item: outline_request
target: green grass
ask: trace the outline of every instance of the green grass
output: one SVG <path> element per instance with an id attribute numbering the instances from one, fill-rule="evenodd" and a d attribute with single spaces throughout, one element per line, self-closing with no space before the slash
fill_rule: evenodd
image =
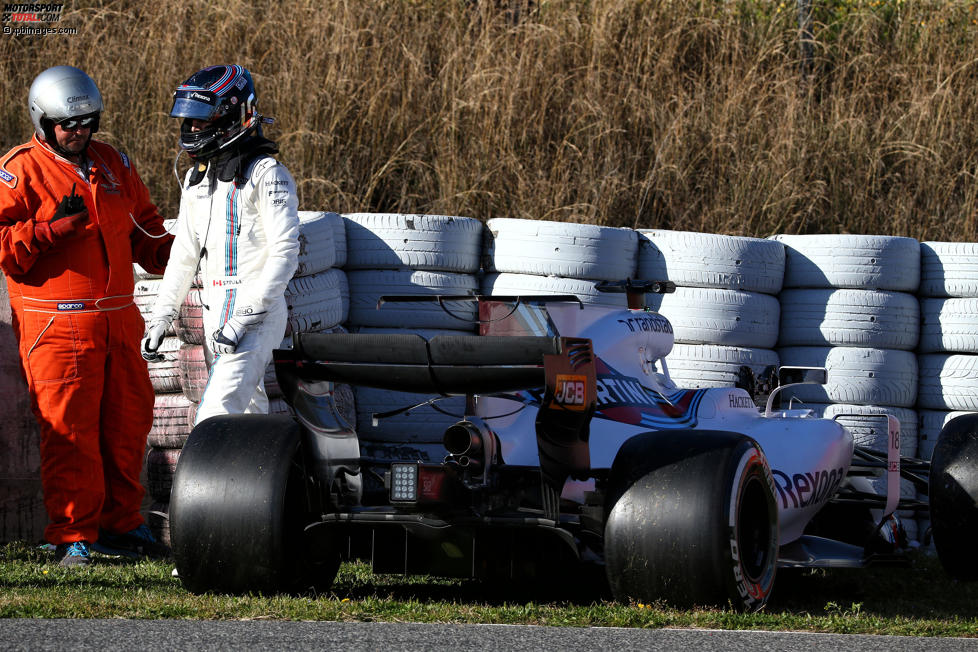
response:
<path id="1" fill-rule="evenodd" d="M 756 615 L 716 609 L 681 611 L 660 605 L 618 604 L 606 596 L 594 597 L 582 592 L 559 592 L 543 587 L 492 587 L 477 582 L 409 577 L 372 575 L 363 563 L 344 564 L 331 591 L 320 595 L 284 596 L 193 595 L 185 591 L 178 580 L 171 577 L 172 564 L 160 562 L 127 563 L 117 559 L 98 556 L 96 565 L 85 569 L 63 569 L 53 562 L 49 553 L 19 542 L 0 548 L 0 617 L 173 619 L 382 621 L 527 624 L 556 626 L 677 627 L 780 630 L 925 636 L 978 636 L 978 585 L 951 582 L 933 557 L 915 557 L 912 567 L 781 573 L 769 608 Z"/>

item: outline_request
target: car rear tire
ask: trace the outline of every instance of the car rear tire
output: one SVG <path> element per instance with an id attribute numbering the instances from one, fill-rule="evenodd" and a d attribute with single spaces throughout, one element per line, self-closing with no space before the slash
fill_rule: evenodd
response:
<path id="1" fill-rule="evenodd" d="M 305 526 L 317 519 L 311 516 L 306 495 L 306 476 L 301 461 L 301 427 L 288 415 L 232 415 L 208 418 L 194 429 L 184 446 L 173 482 L 169 513 L 174 560 L 183 585 L 192 592 L 218 591 L 235 593 L 299 591 L 309 587 L 325 591 L 332 583 L 341 560 L 334 542 L 321 536 L 317 540 L 305 533 Z"/>
<path id="2" fill-rule="evenodd" d="M 969 414 L 952 419 L 944 426 L 933 452 L 929 484 L 930 516 L 934 542 L 939 558 L 946 572 L 955 579 L 971 581 L 978 580 L 978 557 L 975 553 L 974 542 L 978 536 L 978 508 L 973 497 L 978 495 L 978 414 Z"/>
<path id="3" fill-rule="evenodd" d="M 605 532 L 605 563 L 611 589 L 617 600 L 655 601 L 659 598 L 677 606 L 732 604 L 737 609 L 752 611 L 762 608 L 768 600 L 775 579 L 779 536 L 777 511 L 770 468 L 758 444 L 748 437 L 718 430 L 675 433 L 650 433 L 632 438 L 620 450 L 611 471 Z"/>

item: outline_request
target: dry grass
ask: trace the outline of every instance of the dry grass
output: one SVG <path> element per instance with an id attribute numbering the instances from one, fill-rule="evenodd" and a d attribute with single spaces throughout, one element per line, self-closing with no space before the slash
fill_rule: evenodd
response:
<path id="1" fill-rule="evenodd" d="M 180 194 L 171 171 L 178 124 L 167 117 L 173 87 L 203 64 L 239 62 L 253 71 L 264 111 L 279 120 L 269 131 L 298 180 L 303 210 L 434 212 L 480 217 L 522 217 L 763 236 L 779 232 L 886 233 L 928 239 L 978 240 L 978 23 L 975 1 L 815 0 L 812 65 L 803 67 L 794 3 L 759 0 L 312 0 L 273 3 L 237 0 L 160 3 L 80 0 L 67 4 L 61 25 L 78 27 L 76 36 L 0 36 L 1 147 L 11 147 L 30 136 L 25 96 L 32 77 L 48 66 L 67 63 L 86 69 L 100 85 L 108 103 L 103 137 L 132 154 L 160 207 L 172 215 Z"/>

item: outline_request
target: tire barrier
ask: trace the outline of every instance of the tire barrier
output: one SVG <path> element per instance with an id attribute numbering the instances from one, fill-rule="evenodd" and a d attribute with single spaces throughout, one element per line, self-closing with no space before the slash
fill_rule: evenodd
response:
<path id="1" fill-rule="evenodd" d="M 913 350 L 917 345 L 920 333 L 920 312 L 917 299 L 912 295 L 901 292 L 854 289 L 786 289 L 780 294 L 781 322 L 778 342 L 780 346 L 840 346 Z"/>
<path id="2" fill-rule="evenodd" d="M 157 352 L 163 356 L 163 361 L 148 362 L 147 366 L 151 383 L 156 394 L 169 394 L 181 391 L 178 353 L 182 342 L 176 337 L 164 337 Z"/>
<path id="3" fill-rule="evenodd" d="M 450 301 L 443 304 L 433 301 L 385 303 L 379 306 L 382 296 L 419 295 L 429 297 L 440 295 L 474 295 L 478 293 L 478 281 L 475 275 L 451 272 L 400 270 L 353 270 L 346 273 L 350 292 L 349 323 L 350 327 L 394 327 L 475 331 L 477 320 L 477 303 L 467 301 Z"/>
<path id="4" fill-rule="evenodd" d="M 288 310 L 288 333 L 311 332 L 319 332 L 346 322 L 349 310 L 349 292 L 346 274 L 340 269 L 326 269 L 307 276 L 298 276 L 292 279 L 286 287 L 285 294 Z"/>
<path id="5" fill-rule="evenodd" d="M 179 313 L 173 324 L 174 331 L 181 341 L 188 344 L 203 345 L 204 341 L 203 322 L 203 309 L 199 284 L 191 289 L 181 305 Z"/>
<path id="6" fill-rule="evenodd" d="M 978 243 L 942 242 L 932 242 L 926 241 L 920 243 L 920 263 L 921 277 L 919 293 L 923 297 L 966 298 L 978 298 Z"/>
<path id="7" fill-rule="evenodd" d="M 639 230 L 639 252 L 637 278 L 645 280 L 670 280 L 678 286 L 712 288 L 749 291 L 775 295 L 782 289 L 785 265 L 784 246 L 775 240 L 680 231 L 656 230 Z"/>
<path id="8" fill-rule="evenodd" d="M 672 351 L 667 357 L 667 364 L 669 376 L 679 387 L 692 389 L 714 387 L 733 387 L 741 380 L 743 366 L 749 367 L 757 377 L 772 367 L 777 367 L 779 363 L 778 354 L 771 349 L 700 344 L 674 344 Z"/>
<path id="9" fill-rule="evenodd" d="M 860 405 L 875 405 L 910 408 L 916 404 L 918 379 L 917 358 L 912 352 L 895 350 L 854 347 L 786 347 L 778 349 L 782 366 L 797 366 L 826 367 L 828 382 L 824 385 L 799 385 L 783 390 L 783 400 L 793 399 L 806 403 L 836 403 Z"/>
<path id="10" fill-rule="evenodd" d="M 337 213 L 303 211 L 298 213 L 299 221 L 299 246 L 297 270 L 294 275 L 298 277 L 311 275 L 336 266 L 337 258 L 337 246 L 334 240 L 335 229 L 334 222 L 341 219 Z"/>
<path id="11" fill-rule="evenodd" d="M 192 428 L 193 418 L 197 405 L 180 393 L 175 394 L 157 394 L 154 401 L 153 424 L 149 433 L 147 442 L 149 446 L 160 448 L 181 448 L 185 442 Z"/>
<path id="12" fill-rule="evenodd" d="M 156 501 L 165 503 L 169 502 L 172 480 L 180 455 L 181 448 L 167 448 L 151 447 L 146 460 L 146 466 L 148 481 L 148 490 L 152 498 Z"/>
<path id="13" fill-rule="evenodd" d="M 833 234 L 812 235 L 777 235 L 772 238 L 785 245 L 785 265 L 784 288 L 846 288 L 916 292 L 920 282 L 920 246 L 917 240 L 905 237 L 869 235 Z"/>
<path id="14" fill-rule="evenodd" d="M 774 348 L 778 337 L 780 307 L 774 294 L 781 288 L 784 274 L 784 246 L 775 240 L 664 230 L 643 230 L 639 232 L 638 275 L 640 279 L 673 281 L 678 286 L 674 294 L 647 294 L 646 305 L 667 317 L 673 325 L 676 344 L 666 361 L 670 374 L 679 385 L 694 388 L 703 387 L 734 386 L 740 379 L 742 366 L 748 366 L 756 375 L 779 362 Z"/>
<path id="15" fill-rule="evenodd" d="M 646 305 L 668 318 L 673 328 L 676 342 L 688 344 L 710 344 L 739 347 L 773 348 L 777 341 L 780 308 L 776 297 L 756 292 L 710 288 L 686 287 L 677 287 L 674 294 L 649 294 L 646 298 Z"/>
<path id="16" fill-rule="evenodd" d="M 636 232 L 630 229 L 526 219 L 494 218 L 486 222 L 483 268 L 487 272 L 502 272 L 571 278 L 619 281 L 635 276 L 638 248 L 638 237 Z"/>
<path id="17" fill-rule="evenodd" d="M 918 407 L 920 413 L 919 456 L 929 461 L 942 429 L 952 420 L 978 409 L 978 402 L 973 397 L 978 394 L 978 256 L 978 243 L 944 242 L 926 242 L 920 244 L 921 281 L 918 293 L 921 307 L 921 332 L 918 353 L 920 376 Z M 930 527 L 930 520 L 923 516 L 918 521 L 918 530 L 924 534 Z"/>
<path id="18" fill-rule="evenodd" d="M 625 294 L 600 292 L 595 289 L 595 281 L 560 277 L 550 277 L 526 274 L 506 273 L 489 273 L 484 276 L 481 285 L 481 294 L 491 296 L 573 295 L 577 296 L 584 304 L 594 304 L 620 308 L 627 308 L 627 298 Z"/>
<path id="19" fill-rule="evenodd" d="M 933 353 L 937 352 L 978 354 L 978 298 L 943 298 L 928 297 L 920 299 L 921 317 L 919 353 Z"/>
<path id="20" fill-rule="evenodd" d="M 417 271 L 439 271 L 472 274 L 479 271 L 483 228 L 481 221 L 468 217 L 431 215 L 372 213 L 344 214 L 347 243 L 347 270 L 380 269 L 411 269 Z"/>

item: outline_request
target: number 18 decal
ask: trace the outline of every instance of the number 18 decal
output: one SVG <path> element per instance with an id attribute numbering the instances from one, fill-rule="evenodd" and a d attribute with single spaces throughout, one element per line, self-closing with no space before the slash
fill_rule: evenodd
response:
<path id="1" fill-rule="evenodd" d="M 588 403 L 586 376 L 582 375 L 566 374 L 556 374 L 555 403 L 565 409 L 581 411 L 585 409 Z"/>

